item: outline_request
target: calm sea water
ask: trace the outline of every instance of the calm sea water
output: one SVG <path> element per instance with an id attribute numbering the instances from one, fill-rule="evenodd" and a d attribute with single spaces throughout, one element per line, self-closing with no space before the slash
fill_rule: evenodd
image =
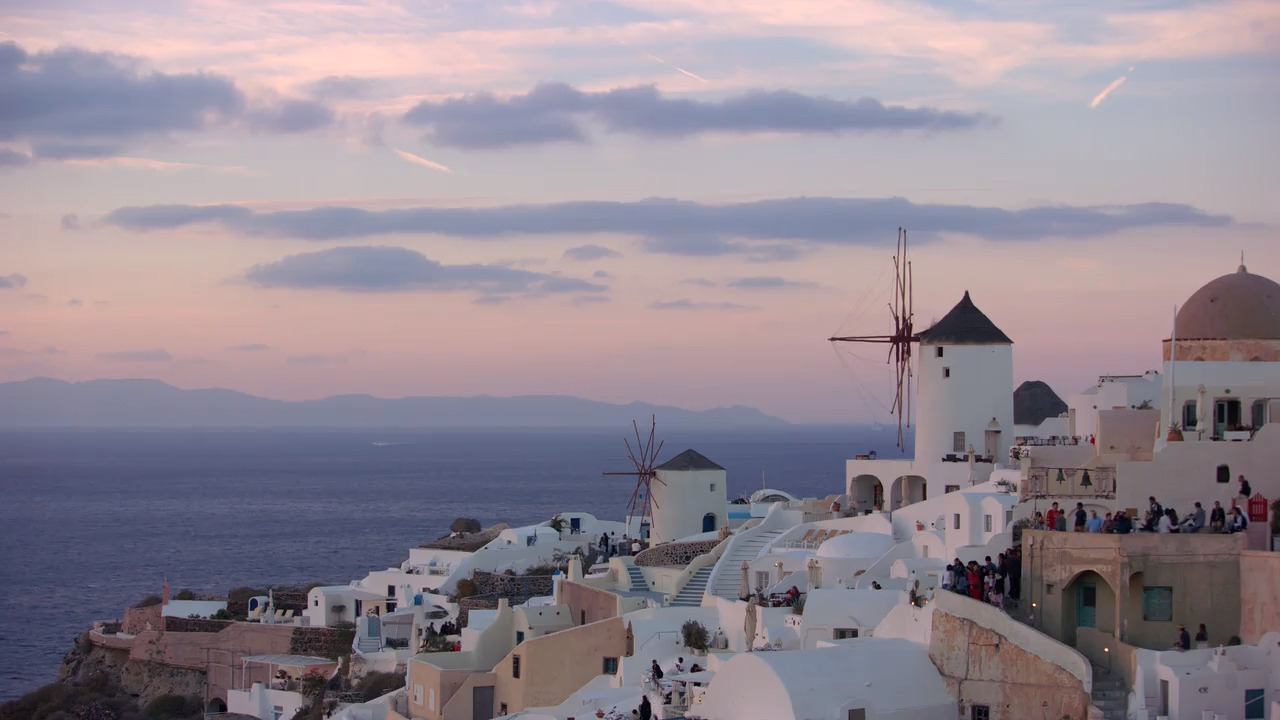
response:
<path id="1" fill-rule="evenodd" d="M 628 470 L 620 431 L 543 430 L 533 431 L 360 430 L 341 431 L 221 430 L 41 430 L 0 432 L 0 701 L 53 680 L 63 653 L 92 620 L 118 617 L 124 607 L 159 589 L 166 576 L 172 587 L 221 592 L 240 585 L 342 583 L 402 562 L 410 547 L 443 535 L 454 518 L 463 516 L 515 525 L 544 521 L 558 511 L 580 510 L 620 520 L 632 488 L 626 478 L 602 478 L 602 470 Z M 893 435 L 861 428 L 800 428 L 741 432 L 665 432 L 662 460 L 691 446 L 727 468 L 731 499 L 760 488 L 762 470 L 769 485 L 810 497 L 840 491 L 844 459 L 855 452 L 892 450 Z"/>

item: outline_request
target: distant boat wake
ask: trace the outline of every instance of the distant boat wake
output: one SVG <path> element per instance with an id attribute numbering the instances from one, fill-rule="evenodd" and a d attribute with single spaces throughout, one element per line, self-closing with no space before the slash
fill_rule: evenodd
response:
<path id="1" fill-rule="evenodd" d="M 404 444 L 397 442 L 378 442 L 376 441 L 371 443 L 373 446 L 380 447 L 394 446 Z"/>

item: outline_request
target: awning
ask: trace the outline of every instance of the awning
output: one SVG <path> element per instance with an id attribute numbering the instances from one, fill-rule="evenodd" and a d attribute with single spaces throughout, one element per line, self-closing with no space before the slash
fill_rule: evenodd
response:
<path id="1" fill-rule="evenodd" d="M 336 660 L 321 657 L 284 654 L 269 654 L 263 655 L 245 656 L 239 659 L 245 663 L 255 663 L 296 667 L 310 667 L 315 666 L 337 664 Z"/>

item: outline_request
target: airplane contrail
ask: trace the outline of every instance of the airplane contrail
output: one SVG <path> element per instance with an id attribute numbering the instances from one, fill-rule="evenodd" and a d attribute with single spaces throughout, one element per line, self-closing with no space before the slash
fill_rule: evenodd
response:
<path id="1" fill-rule="evenodd" d="M 706 79 L 690 71 L 684 69 L 678 66 L 668 62 L 653 54 L 646 51 L 639 51 L 645 56 L 658 63 L 669 67 L 686 76 L 697 80 L 704 83 L 709 83 Z"/>
<path id="2" fill-rule="evenodd" d="M 411 163 L 415 164 L 448 174 L 452 174 L 453 170 L 444 165 L 396 148 L 392 148 L 395 153 L 403 159 Z"/>
<path id="3" fill-rule="evenodd" d="M 1090 109 L 1096 109 L 1110 94 L 1121 86 L 1127 80 L 1127 75 L 1122 75 L 1107 86 L 1097 95 L 1093 98 L 1089 104 Z M 1134 68 L 1132 65 L 1128 70 L 1129 74 L 1133 72 Z"/>

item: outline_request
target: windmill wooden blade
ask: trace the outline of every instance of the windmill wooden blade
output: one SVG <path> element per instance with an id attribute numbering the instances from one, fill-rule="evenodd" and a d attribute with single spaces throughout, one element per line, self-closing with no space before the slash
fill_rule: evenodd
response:
<path id="1" fill-rule="evenodd" d="M 864 335 L 834 336 L 828 339 L 832 342 L 870 343 L 889 344 L 886 363 L 893 366 L 894 397 L 890 412 L 897 416 L 899 427 L 897 446 L 903 447 L 903 426 L 910 427 L 910 409 L 912 344 L 920 340 L 914 333 L 913 298 L 913 275 L 911 263 L 908 256 L 908 242 L 906 229 L 899 227 L 896 242 L 895 253 L 892 259 L 894 275 L 893 292 L 888 306 L 893 332 L 888 335 Z"/>

